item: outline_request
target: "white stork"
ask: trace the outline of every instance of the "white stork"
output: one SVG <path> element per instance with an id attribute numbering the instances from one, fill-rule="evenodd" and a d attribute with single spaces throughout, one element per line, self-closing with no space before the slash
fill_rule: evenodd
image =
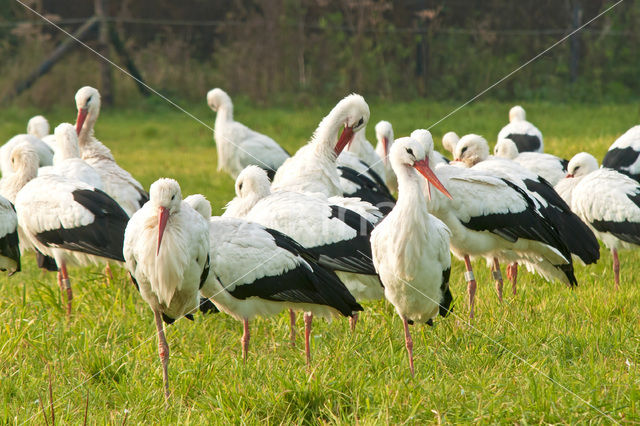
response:
<path id="1" fill-rule="evenodd" d="M 433 318 L 439 314 L 444 317 L 449 313 L 452 297 L 449 287 L 449 279 L 451 268 L 451 256 L 449 252 L 449 242 L 450 232 L 444 223 L 428 213 L 422 187 L 421 177 L 417 174 L 416 170 L 445 195 L 450 196 L 430 168 L 425 145 L 411 138 L 400 138 L 393 144 L 389 157 L 398 180 L 398 202 L 389 215 L 373 230 L 371 238 L 373 261 L 382 281 L 386 298 L 393 304 L 404 323 L 405 343 L 409 357 L 411 374 L 414 375 L 413 344 L 408 325 L 417 322 L 432 324 Z"/>
<path id="2" fill-rule="evenodd" d="M 570 192 L 572 209 L 591 226 L 599 239 L 612 251 L 615 287 L 619 288 L 619 265 L 618 250 L 637 248 L 640 244 L 640 186 L 637 181 L 617 171 L 605 168 L 598 169 L 597 160 L 590 154 L 584 152 L 576 155 L 569 161 L 567 180 L 572 181 L 573 188 Z"/>
<path id="3" fill-rule="evenodd" d="M 10 199 L 14 199 L 19 225 L 20 245 L 25 248 L 34 248 L 41 253 L 54 259 L 59 268 L 58 283 L 62 291 L 67 290 L 67 315 L 71 313 L 72 292 L 67 267 L 74 264 L 81 265 L 103 261 L 108 259 L 123 262 L 122 248 L 125 228 L 129 218 L 119 205 L 105 193 L 83 182 L 56 175 L 46 175 L 38 177 L 38 155 L 27 143 L 14 148 L 11 159 L 16 169 L 15 173 L 2 182 L 0 189 L 3 195 Z"/>
<path id="4" fill-rule="evenodd" d="M 336 272 L 356 299 L 361 300 L 379 299 L 383 296 L 382 287 L 378 279 L 372 262 L 369 238 L 374 226 L 380 219 L 381 215 L 378 209 L 366 202 L 350 198 L 335 197 L 327 198 L 323 193 L 307 193 L 282 190 L 271 192 L 268 179 L 265 172 L 256 166 L 250 166 L 241 172 L 236 182 L 236 196 L 227 206 L 224 216 L 243 218 L 284 233 L 295 240 L 308 250 L 316 255 L 320 264 Z M 356 314 L 351 322 L 353 328 L 357 319 Z M 292 343 L 294 339 L 293 323 L 292 325 Z"/>
<path id="5" fill-rule="evenodd" d="M 453 155 L 455 156 L 455 150 L 458 140 L 459 142 L 460 137 L 455 132 L 451 131 L 444 134 L 442 138 L 442 144 L 444 149 L 449 152 Z"/>
<path id="6" fill-rule="evenodd" d="M 611 145 L 602 162 L 602 166 L 608 168 L 616 170 L 640 182 L 640 125 L 636 125 L 628 130 L 622 135 Z"/>
<path id="7" fill-rule="evenodd" d="M 435 170 L 437 176 L 454 199 L 450 199 L 436 192 L 432 194 L 428 206 L 429 211 L 445 223 L 451 231 L 451 250 L 456 257 L 464 260 L 467 270 L 465 277 L 468 283 L 470 317 L 474 317 L 476 283 L 471 266 L 471 258 L 480 257 L 491 259 L 494 263 L 520 261 L 535 270 L 548 280 L 558 280 L 570 285 L 576 284 L 570 253 L 555 227 L 540 213 L 538 204 L 527 192 L 507 179 L 497 177 L 487 172 L 447 165 L 440 165 Z M 411 135 L 413 139 L 423 142 L 427 148 L 429 163 L 433 162 L 433 143 L 430 132 L 416 129 Z M 425 185 L 425 191 L 429 194 L 429 186 Z"/>
<path id="8" fill-rule="evenodd" d="M 562 179 L 566 176 L 567 170 L 568 160 L 547 153 L 535 152 L 527 152 L 519 153 L 517 146 L 511 139 L 500 139 L 496 144 L 494 148 L 494 154 L 496 157 L 509 159 L 514 161 L 530 171 L 542 177 L 554 186 Z"/>
<path id="9" fill-rule="evenodd" d="M 257 165 L 265 169 L 272 178 L 276 171 L 289 155 L 278 143 L 268 136 L 257 132 L 234 120 L 233 115 L 233 104 L 228 94 L 220 88 L 214 88 L 207 93 L 207 102 L 209 107 L 216 112 L 214 135 L 218 158 L 218 170 L 227 172 L 234 180 L 247 165 Z"/>
<path id="10" fill-rule="evenodd" d="M 46 143 L 34 136 L 27 134 L 20 134 L 13 137 L 3 145 L 0 148 L 0 169 L 3 177 L 8 176 L 13 173 L 14 169 L 11 163 L 11 153 L 16 146 L 20 144 L 30 144 L 37 154 L 39 159 L 38 165 L 41 167 L 52 165 L 54 152 Z"/>
<path id="11" fill-rule="evenodd" d="M 182 199 L 180 187 L 177 181 L 167 178 L 161 178 L 150 186 L 150 201 L 134 214 L 126 227 L 123 251 L 127 268 L 142 297 L 149 305 L 154 314 L 158 337 L 159 355 L 162 363 L 165 397 L 169 398 L 168 370 L 169 349 L 164 332 L 163 321 L 169 324 L 184 316 L 191 319 L 199 304 L 198 293 L 209 273 L 209 247 L 208 224 L 204 218 Z"/>
<path id="12" fill-rule="evenodd" d="M 241 219 L 225 217 L 212 217 L 209 222 L 211 272 L 201 289 L 201 295 L 212 300 L 218 309 L 243 322 L 244 333 L 241 341 L 243 360 L 247 357 L 250 334 L 248 322 L 257 316 L 272 316 L 286 309 L 304 310 L 306 361 L 310 364 L 310 334 L 313 315 L 330 318 L 337 315 L 351 316 L 353 312 L 362 311 L 361 307 L 334 273 L 318 264 L 318 256 L 305 249 L 294 240 L 275 230 Z M 204 218 L 211 216 L 211 206 L 202 195 L 194 195 L 186 199 Z"/>
<path id="13" fill-rule="evenodd" d="M 510 123 L 503 127 L 498 134 L 497 139 L 511 139 L 516 143 L 519 152 L 544 152 L 544 147 L 542 134 L 538 128 L 526 120 L 526 112 L 521 106 L 517 105 L 510 109 L 509 114 L 509 119 Z"/>
<path id="14" fill-rule="evenodd" d="M 387 186 L 391 192 L 397 192 L 397 179 L 388 158 L 389 153 L 394 141 L 394 137 L 393 128 L 390 122 L 384 120 L 377 123 L 375 127 L 375 131 L 377 142 L 376 148 L 375 149 L 378 155 L 382 159 L 384 166 Z"/>
<path id="15" fill-rule="evenodd" d="M 86 86 L 78 90 L 75 97 L 78 113 L 76 126 L 82 158 L 100 174 L 104 187 L 105 192 L 118 202 L 130 216 L 148 201 L 148 194 L 139 182 L 117 164 L 110 150 L 93 136 L 95 123 L 100 111 L 100 95 L 97 89 Z"/>
<path id="16" fill-rule="evenodd" d="M 10 276 L 21 270 L 19 242 L 18 235 L 18 219 L 14 207 L 9 200 L 0 195 L 0 270 L 8 272 Z"/>

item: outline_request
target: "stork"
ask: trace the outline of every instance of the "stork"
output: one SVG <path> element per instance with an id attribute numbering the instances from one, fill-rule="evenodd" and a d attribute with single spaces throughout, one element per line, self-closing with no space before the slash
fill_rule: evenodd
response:
<path id="1" fill-rule="evenodd" d="M 608 150 L 602 162 L 602 166 L 608 168 L 613 169 L 630 177 L 639 182 L 640 182 L 640 124 L 630 128 L 613 143 Z"/>
<path id="2" fill-rule="evenodd" d="M 516 143 L 519 152 L 544 152 L 544 147 L 542 134 L 538 128 L 526 120 L 526 112 L 521 106 L 517 105 L 510 109 L 509 114 L 509 124 L 503 127 L 498 134 L 497 140 L 506 139 L 510 139 Z"/>
<path id="3" fill-rule="evenodd" d="M 394 141 L 394 137 L 393 128 L 390 122 L 384 120 L 377 123 L 375 127 L 375 131 L 377 142 L 376 148 L 375 149 L 379 157 L 382 159 L 384 166 L 387 187 L 393 192 L 397 192 L 397 179 L 388 158 L 389 153 Z"/>
<path id="4" fill-rule="evenodd" d="M 132 177 L 130 173 L 120 167 L 116 162 L 111 152 L 107 147 L 94 137 L 94 126 L 100 111 L 100 94 L 94 87 L 86 86 L 78 90 L 75 97 L 76 105 L 78 112 L 76 126 L 82 158 L 99 173 L 103 183 L 105 192 L 118 202 L 126 212 L 130 216 L 149 200 L 148 195 L 140 183 Z"/>
<path id="5" fill-rule="evenodd" d="M 519 153 L 517 146 L 511 139 L 500 139 L 496 144 L 494 148 L 494 154 L 496 157 L 509 159 L 514 161 L 526 169 L 538 175 L 554 186 L 562 179 L 566 176 L 567 170 L 568 160 L 547 153 L 535 152 L 527 152 Z"/>
<path id="6" fill-rule="evenodd" d="M 334 273 L 318 264 L 318 256 L 305 249 L 294 240 L 275 230 L 241 219 L 226 217 L 211 217 L 211 206 L 202 195 L 193 195 L 186 199 L 202 216 L 209 219 L 211 273 L 200 290 L 201 295 L 212 300 L 218 309 L 243 322 L 242 351 L 243 361 L 247 358 L 250 335 L 249 321 L 258 316 L 272 316 L 288 308 L 305 311 L 305 344 L 306 362 L 310 363 L 310 341 L 311 323 L 313 315 L 330 318 L 337 315 L 351 316 L 353 312 L 362 311 L 361 307 Z"/>
<path id="7" fill-rule="evenodd" d="M 11 202 L 0 195 L 0 270 L 7 271 L 10 276 L 21 270 L 19 242 L 18 235 L 18 219 L 14 207 Z"/>
<path id="8" fill-rule="evenodd" d="M 16 169 L 15 173 L 0 184 L 0 192 L 10 200 L 14 199 L 19 225 L 20 244 L 24 248 L 34 248 L 41 253 L 54 259 L 59 268 L 58 283 L 62 291 L 66 290 L 67 298 L 67 315 L 71 315 L 72 291 L 67 266 L 72 265 L 83 265 L 109 260 L 123 262 L 122 248 L 125 228 L 129 218 L 119 205 L 105 193 L 83 182 L 52 174 L 37 177 L 38 167 L 38 155 L 29 144 L 21 144 L 13 149 L 11 160 Z"/>
<path id="9" fill-rule="evenodd" d="M 265 169 L 272 178 L 276 171 L 289 155 L 278 143 L 268 136 L 257 132 L 234 120 L 233 113 L 233 104 L 228 94 L 220 88 L 214 88 L 207 93 L 207 102 L 209 107 L 216 112 L 214 135 L 218 158 L 218 171 L 225 171 L 234 179 L 247 165 L 257 165 Z"/>
<path id="10" fill-rule="evenodd" d="M 169 397 L 168 367 L 169 359 L 169 347 L 165 337 L 163 321 L 169 324 L 184 316 L 189 318 L 198 308 L 199 298 L 198 294 L 209 273 L 209 237 L 207 221 L 187 203 L 183 201 L 179 184 L 174 179 L 162 178 L 152 184 L 150 188 L 150 201 L 134 214 L 126 227 L 123 250 L 127 268 L 142 297 L 149 305 L 154 314 L 158 337 L 159 356 L 162 362 L 165 397 Z"/>
<path id="11" fill-rule="evenodd" d="M 425 145 L 411 138 L 400 138 L 393 144 L 389 157 L 398 180 L 398 202 L 389 215 L 373 230 L 371 238 L 373 261 L 384 287 L 385 296 L 394 306 L 404 325 L 405 343 L 409 358 L 411 375 L 414 376 L 413 344 L 408 325 L 414 322 L 433 324 L 433 318 L 439 314 L 444 317 L 449 313 L 452 297 L 449 287 L 449 279 L 451 268 L 451 256 L 449 252 L 449 242 L 450 232 L 444 223 L 428 213 L 420 179 L 416 170 L 444 194 L 451 197 L 430 168 Z"/>
<path id="12" fill-rule="evenodd" d="M 574 156 L 569 162 L 567 180 L 571 181 L 570 200 L 572 208 L 594 231 L 597 236 L 612 253 L 615 288 L 619 289 L 619 272 L 620 266 L 618 254 L 618 250 L 637 248 L 640 244 L 640 184 L 630 177 L 617 171 L 606 168 L 599 169 L 597 161 L 592 155 L 582 152 Z"/>

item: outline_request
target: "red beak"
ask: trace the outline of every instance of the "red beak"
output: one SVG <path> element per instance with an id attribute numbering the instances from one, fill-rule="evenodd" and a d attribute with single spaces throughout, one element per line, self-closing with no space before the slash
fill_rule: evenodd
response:
<path id="1" fill-rule="evenodd" d="M 383 159 L 385 164 L 388 164 L 388 138 L 384 137 L 383 136 L 382 141 L 383 147 L 384 157 Z"/>
<path id="2" fill-rule="evenodd" d="M 574 176 L 575 175 L 568 173 L 570 174 L 568 174 L 564 177 L 569 178 L 573 178 Z"/>
<path id="3" fill-rule="evenodd" d="M 158 225 L 159 231 L 158 236 L 157 251 L 156 255 L 158 255 L 166 225 L 169 217 L 169 212 L 167 208 L 160 206 L 158 210 Z"/>
<path id="4" fill-rule="evenodd" d="M 354 134 L 352 127 L 346 126 L 343 130 L 335 147 L 335 152 L 336 156 L 339 156 L 346 146 L 348 144 L 353 140 Z"/>
<path id="5" fill-rule="evenodd" d="M 419 172 L 427 179 L 428 183 L 432 184 L 445 195 L 449 198 L 453 199 L 449 192 L 446 189 L 429 166 L 428 157 L 423 160 L 417 161 L 414 163 L 414 167 Z M 431 199 L 430 191 L 430 187 L 428 187 L 428 191 L 429 199 Z"/>
<path id="6" fill-rule="evenodd" d="M 84 123 L 88 114 L 88 108 L 82 108 L 78 110 L 78 113 L 76 125 L 76 129 L 77 135 L 79 135 L 82 129 Z"/>

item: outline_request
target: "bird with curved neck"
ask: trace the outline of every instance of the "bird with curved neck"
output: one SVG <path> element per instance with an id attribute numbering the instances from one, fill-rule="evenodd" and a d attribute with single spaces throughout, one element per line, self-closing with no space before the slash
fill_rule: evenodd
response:
<path id="1" fill-rule="evenodd" d="M 36 115 L 29 120 L 27 126 L 27 133 L 36 137 L 42 140 L 49 135 L 50 130 L 50 126 L 47 120 L 44 116 L 40 115 Z"/>
<path id="2" fill-rule="evenodd" d="M 14 172 L 0 179 L 0 195 L 6 198 L 10 201 L 15 204 L 15 200 L 18 193 L 27 183 L 37 177 L 38 173 L 39 158 L 37 152 L 31 144 L 24 142 L 14 147 L 11 154 L 10 161 Z"/>
<path id="3" fill-rule="evenodd" d="M 243 124 L 234 120 L 233 113 L 233 104 L 228 94 L 220 88 L 214 88 L 207 93 L 207 102 L 210 108 L 216 112 L 214 135 L 218 157 L 218 169 L 227 172 L 234 180 L 247 165 L 256 165 L 266 170 L 271 178 L 280 166 L 290 155 L 273 139 L 249 128 Z"/>
<path id="4" fill-rule="evenodd" d="M 398 200 L 392 211 L 377 226 L 372 233 L 371 242 L 374 264 L 384 286 L 385 296 L 394 306 L 404 325 L 405 343 L 409 358 L 411 375 L 414 375 L 413 344 L 408 325 L 417 322 L 432 324 L 433 318 L 438 315 L 446 316 L 449 311 L 452 300 L 449 284 L 451 257 L 449 250 L 449 241 L 450 231 L 443 222 L 429 214 L 423 193 L 423 184 L 420 180 L 425 179 L 445 195 L 451 197 L 429 166 L 429 157 L 425 145 L 411 138 L 400 138 L 395 141 L 390 153 L 390 160 L 398 180 Z"/>
<path id="5" fill-rule="evenodd" d="M 320 123 L 309 143 L 298 150 L 295 155 L 285 161 L 275 174 L 272 185 L 272 189 L 284 189 L 296 191 L 321 192 L 328 196 L 337 196 L 343 194 L 340 182 L 340 177 L 336 168 L 336 158 L 352 140 L 355 133 L 366 126 L 370 115 L 369 108 L 363 97 L 355 93 L 342 99 Z"/>

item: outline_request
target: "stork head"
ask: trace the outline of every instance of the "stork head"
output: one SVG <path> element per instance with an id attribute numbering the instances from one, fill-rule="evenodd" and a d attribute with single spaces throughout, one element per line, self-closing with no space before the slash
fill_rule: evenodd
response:
<path id="1" fill-rule="evenodd" d="M 509 112 L 509 121 L 511 122 L 518 121 L 522 121 L 526 120 L 526 114 L 525 110 L 521 106 L 517 105 L 511 108 Z"/>
<path id="2" fill-rule="evenodd" d="M 224 106 L 228 106 L 232 105 L 231 99 L 227 93 L 223 90 L 219 88 L 214 88 L 207 93 L 207 104 L 213 111 L 217 111 L 219 107 Z"/>
<path id="3" fill-rule="evenodd" d="M 466 167 L 471 167 L 479 162 L 486 160 L 489 155 L 489 147 L 487 141 L 481 136 L 474 134 L 468 134 L 461 138 L 456 145 L 455 153 L 455 160 L 465 163 Z"/>
<path id="4" fill-rule="evenodd" d="M 506 138 L 504 139 L 499 139 L 494 148 L 494 156 L 510 159 L 515 159 L 519 154 L 517 146 L 511 139 Z"/>
<path id="5" fill-rule="evenodd" d="M 200 194 L 194 194 L 185 198 L 184 202 L 191 206 L 192 208 L 207 220 L 211 217 L 212 213 L 211 205 L 204 195 Z"/>
<path id="6" fill-rule="evenodd" d="M 355 94 L 351 94 L 342 99 L 322 121 L 317 130 L 326 130 L 335 126 L 344 127 L 335 146 L 332 147 L 337 157 L 352 140 L 356 132 L 366 127 L 370 116 L 370 113 L 368 105 L 362 96 Z M 318 141 L 326 143 L 333 143 L 335 136 L 331 135 L 324 141 Z"/>
<path id="7" fill-rule="evenodd" d="M 150 200 L 153 206 L 157 209 L 158 215 L 158 232 L 157 255 L 160 249 L 163 235 L 170 215 L 176 213 L 180 210 L 182 199 L 180 187 L 176 180 L 168 178 L 161 178 L 152 184 L 150 188 Z"/>
<path id="8" fill-rule="evenodd" d="M 238 197 L 243 198 L 253 195 L 257 195 L 262 198 L 270 194 L 270 183 L 266 171 L 259 167 L 254 165 L 250 165 L 243 169 L 238 176 L 235 183 L 235 192 Z"/>
<path id="9" fill-rule="evenodd" d="M 90 86 L 84 86 L 76 92 L 75 99 L 78 113 L 76 125 L 76 131 L 79 136 L 86 119 L 90 116 L 95 119 L 98 115 L 100 110 L 100 95 L 97 89 Z"/>
<path id="10" fill-rule="evenodd" d="M 445 150 L 446 150 L 455 156 L 455 152 L 456 146 L 460 138 L 455 132 L 451 131 L 445 134 L 442 139 L 442 144 Z"/>
<path id="11" fill-rule="evenodd" d="M 405 137 L 395 140 L 389 155 L 392 166 L 397 175 L 400 175 L 401 170 L 408 168 L 414 168 L 427 179 L 428 183 L 432 184 L 445 195 L 451 198 L 451 196 L 432 170 L 429 164 L 429 158 L 433 148 L 433 141 L 430 133 L 426 130 L 413 131 L 412 137 Z M 418 138 L 413 138 L 415 133 Z M 429 188 L 428 196 L 431 197 Z"/>
<path id="12" fill-rule="evenodd" d="M 36 176 L 39 165 L 39 157 L 37 152 L 30 141 L 25 136 L 25 140 L 15 145 L 11 152 L 11 164 L 14 171 L 27 171 L 34 172 Z"/>
<path id="13" fill-rule="evenodd" d="M 54 158 L 54 160 L 72 158 L 80 158 L 81 154 L 78 144 L 78 138 L 75 127 L 68 123 L 61 123 L 55 128 L 54 133 L 56 139 L 57 149 Z"/>
<path id="14" fill-rule="evenodd" d="M 380 156 L 383 160 L 385 164 L 388 164 L 388 158 L 389 152 L 394 140 L 394 135 L 392 125 L 387 121 L 381 121 L 376 124 L 375 129 L 376 138 L 378 142 L 378 146 L 376 150 Z"/>
<path id="15" fill-rule="evenodd" d="M 33 117 L 28 121 L 27 130 L 27 134 L 34 136 L 40 139 L 48 135 L 50 131 L 50 127 L 48 121 L 42 115 L 38 115 Z"/>
<path id="16" fill-rule="evenodd" d="M 582 177 L 598 169 L 598 163 L 595 157 L 587 152 L 582 152 L 575 155 L 570 161 L 567 167 L 568 174 L 566 176 L 567 178 Z"/>

